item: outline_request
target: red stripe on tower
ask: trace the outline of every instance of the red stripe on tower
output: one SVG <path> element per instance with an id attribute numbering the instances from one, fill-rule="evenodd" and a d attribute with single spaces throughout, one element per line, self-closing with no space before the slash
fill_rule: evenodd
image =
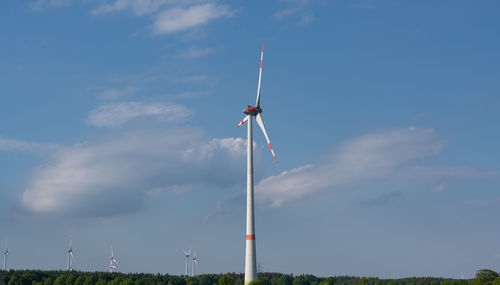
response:
<path id="1" fill-rule="evenodd" d="M 246 240 L 255 240 L 255 235 L 253 235 L 247 234 L 246 236 Z"/>

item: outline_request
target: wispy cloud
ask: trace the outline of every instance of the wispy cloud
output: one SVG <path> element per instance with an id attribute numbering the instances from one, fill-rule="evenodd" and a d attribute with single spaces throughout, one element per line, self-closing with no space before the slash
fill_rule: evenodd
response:
<path id="1" fill-rule="evenodd" d="M 101 217 L 110 216 L 141 210 L 143 199 L 170 191 L 179 194 L 189 190 L 192 185 L 209 185 L 222 188 L 231 186 L 244 180 L 243 172 L 239 171 L 245 160 L 246 141 L 240 138 L 227 138 L 209 139 L 201 129 L 177 128 L 162 131 L 132 132 L 115 135 L 108 139 L 66 147 L 56 152 L 47 164 L 36 169 L 21 199 L 19 209 L 23 213 L 42 215 L 66 215 L 80 217 Z"/>
<path id="2" fill-rule="evenodd" d="M 130 9 L 135 15 L 140 16 L 153 13 L 159 10 L 163 6 L 168 4 L 172 4 L 178 2 L 173 0 L 116 0 L 114 1 L 109 1 L 91 10 L 91 14 L 104 14 L 121 11 L 128 10 Z"/>
<path id="3" fill-rule="evenodd" d="M 91 10 L 89 14 L 98 15 L 103 15 L 115 12 L 130 10 L 136 16 L 153 15 L 154 22 L 152 26 L 153 33 L 158 35 L 163 34 L 168 34 L 183 31 L 191 30 L 196 27 L 203 25 L 220 18 L 233 16 L 234 12 L 229 6 L 203 0 L 133 0 L 115 0 L 111 1 L 107 1 Z"/>
<path id="4" fill-rule="evenodd" d="M 218 5 L 214 3 L 207 3 L 205 4 L 195 5 L 188 7 L 177 7 L 165 10 L 157 15 L 153 28 L 154 34 L 163 34 L 174 33 L 180 31 L 188 30 L 220 18 L 232 16 L 234 13 L 227 5 Z"/>
<path id="5" fill-rule="evenodd" d="M 277 11 L 271 16 L 276 20 L 280 21 L 289 20 L 296 21 L 296 26 L 304 26 L 314 21 L 315 19 L 311 12 L 307 8 L 310 1 L 285 1 L 289 3 L 289 7 Z"/>
<path id="6" fill-rule="evenodd" d="M 58 145 L 50 143 L 43 143 L 31 142 L 15 139 L 10 138 L 0 137 L 0 151 L 7 152 L 33 152 L 38 153 L 51 152 L 56 150 L 60 147 Z"/>
<path id="7" fill-rule="evenodd" d="M 178 53 L 178 56 L 182 58 L 186 58 L 191 59 L 197 58 L 211 53 L 214 51 L 214 48 L 207 48 L 201 49 L 193 47 L 191 47 Z"/>
<path id="8" fill-rule="evenodd" d="M 103 99 L 116 99 L 129 96 L 134 94 L 140 90 L 140 88 L 132 86 L 129 86 L 123 89 L 113 88 L 107 89 L 103 91 L 99 94 L 99 97 Z"/>
<path id="9" fill-rule="evenodd" d="M 286 9 L 280 10 L 276 12 L 272 15 L 273 17 L 274 18 L 278 20 L 282 20 L 287 17 L 291 16 L 297 13 L 298 11 L 298 9 L 296 8 L 290 8 Z"/>
<path id="10" fill-rule="evenodd" d="M 422 129 L 411 127 L 407 129 L 393 130 L 366 135 L 346 142 L 339 147 L 321 163 L 311 164 L 285 171 L 278 175 L 269 177 L 259 182 L 256 187 L 257 198 L 261 201 L 266 201 L 275 206 L 279 206 L 286 202 L 328 189 L 332 191 L 338 191 L 346 185 L 350 185 L 376 178 L 390 177 L 398 169 L 413 161 L 439 153 L 446 145 L 446 140 L 440 139 L 432 129 Z"/>
<path id="11" fill-rule="evenodd" d="M 99 127 L 115 127 L 123 124 L 130 120 L 141 117 L 154 117 L 162 121 L 170 122 L 174 122 L 182 120 L 189 117 L 193 112 L 181 105 L 158 103 L 130 102 L 119 102 L 115 103 L 105 104 L 91 111 L 87 120 L 89 124 Z"/>

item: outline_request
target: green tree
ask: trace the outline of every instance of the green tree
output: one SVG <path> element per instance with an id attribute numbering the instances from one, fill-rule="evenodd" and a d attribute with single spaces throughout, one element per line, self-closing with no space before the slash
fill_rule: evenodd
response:
<path id="1" fill-rule="evenodd" d="M 66 285 L 66 276 L 64 274 L 60 274 L 55 280 L 53 284 L 54 285 Z"/>
<path id="2" fill-rule="evenodd" d="M 227 275 L 225 275 L 221 277 L 218 281 L 219 285 L 234 285 L 234 280 L 231 276 Z"/>
<path id="3" fill-rule="evenodd" d="M 332 277 L 329 277 L 327 278 L 322 281 L 321 280 L 321 285 L 333 285 L 337 282 L 336 278 Z"/>
<path id="4" fill-rule="evenodd" d="M 259 280 L 254 280 L 256 281 L 252 281 L 248 284 L 251 285 L 262 285 L 264 284 L 263 281 Z"/>
<path id="5" fill-rule="evenodd" d="M 293 279 L 293 285 L 310 285 L 310 282 L 307 281 L 309 280 L 307 280 L 302 276 L 298 276 Z"/>
<path id="6" fill-rule="evenodd" d="M 276 279 L 272 279 L 271 281 L 272 285 L 293 285 L 293 277 L 289 275 L 283 275 Z"/>
<path id="7" fill-rule="evenodd" d="M 475 276 L 476 282 L 474 282 L 483 285 L 483 284 L 487 285 L 490 285 L 494 279 L 498 278 L 499 276 L 500 275 L 496 272 L 492 270 L 488 269 L 481 269 L 477 271 Z"/>
<path id="8" fill-rule="evenodd" d="M 74 280 L 73 285 L 83 285 L 85 280 L 85 276 L 81 275 L 79 276 Z"/>

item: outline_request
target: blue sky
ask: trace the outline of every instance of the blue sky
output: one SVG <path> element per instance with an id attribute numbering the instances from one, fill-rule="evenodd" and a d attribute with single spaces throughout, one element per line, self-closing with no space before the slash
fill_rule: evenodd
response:
<path id="1" fill-rule="evenodd" d="M 498 218 L 500 213 L 499 116 L 500 41 L 498 37 L 500 4 L 495 1 L 330 1 L 284 0 L 280 1 L 74 0 L 39 0 L 2 2 L 0 12 L 1 39 L 0 44 L 0 122 L 0 239 L 9 239 L 10 265 L 15 268 L 64 269 L 68 239 L 73 239 L 76 270 L 105 270 L 111 244 L 123 272 L 156 272 L 180 274 L 185 270 L 182 249 L 197 247 L 200 272 L 242 272 L 244 259 L 245 199 L 245 130 L 235 126 L 244 116 L 241 110 L 255 101 L 261 43 L 265 44 L 261 101 L 264 120 L 279 162 L 275 164 L 259 131 L 255 133 L 257 259 L 263 270 L 298 274 L 379 276 L 383 277 L 420 276 L 471 277 L 478 268 L 498 269 L 500 261 Z"/>

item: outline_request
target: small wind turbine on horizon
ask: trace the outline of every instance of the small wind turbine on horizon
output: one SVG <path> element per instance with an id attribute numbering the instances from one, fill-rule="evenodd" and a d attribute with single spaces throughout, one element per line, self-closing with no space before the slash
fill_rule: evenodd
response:
<path id="1" fill-rule="evenodd" d="M 190 251 L 183 250 L 186 259 L 185 260 L 185 276 L 188 276 L 188 272 L 189 272 L 188 268 L 189 264 L 189 259 L 191 251 L 191 249 L 188 250 Z"/>
<path id="2" fill-rule="evenodd" d="M 3 270 L 6 271 L 7 269 L 7 259 L 9 254 L 7 241 L 6 239 L 5 246 L 5 250 L 3 254 L 4 256 Z"/>
<path id="3" fill-rule="evenodd" d="M 72 262 L 73 254 L 72 245 L 72 241 L 70 238 L 69 248 L 67 252 L 68 253 L 67 270 L 70 271 L 72 270 Z"/>
<path id="4" fill-rule="evenodd" d="M 108 268 L 109 266 L 109 272 L 113 272 L 113 270 L 117 268 L 118 264 L 117 260 L 115 259 L 114 254 L 113 248 L 111 245 L 111 256 L 110 258 Z"/>
<path id="5" fill-rule="evenodd" d="M 256 105 L 254 106 L 249 106 L 242 111 L 247 115 L 236 127 L 239 127 L 248 121 L 247 140 L 247 203 L 246 238 L 245 276 L 244 281 L 245 285 L 253 281 L 257 280 L 256 252 L 255 241 L 254 203 L 253 163 L 253 145 L 252 122 L 252 118 L 255 117 L 257 123 L 261 129 L 265 137 L 275 161 L 277 162 L 277 160 L 266 131 L 264 125 L 261 113 L 263 112 L 260 106 L 261 83 L 262 75 L 263 53 L 264 45 L 262 45 L 259 76 Z"/>
<path id="6" fill-rule="evenodd" d="M 191 276 L 194 277 L 195 275 L 195 267 L 198 261 L 197 258 L 196 253 L 196 249 L 194 249 L 194 255 L 192 259 L 192 272 Z"/>

